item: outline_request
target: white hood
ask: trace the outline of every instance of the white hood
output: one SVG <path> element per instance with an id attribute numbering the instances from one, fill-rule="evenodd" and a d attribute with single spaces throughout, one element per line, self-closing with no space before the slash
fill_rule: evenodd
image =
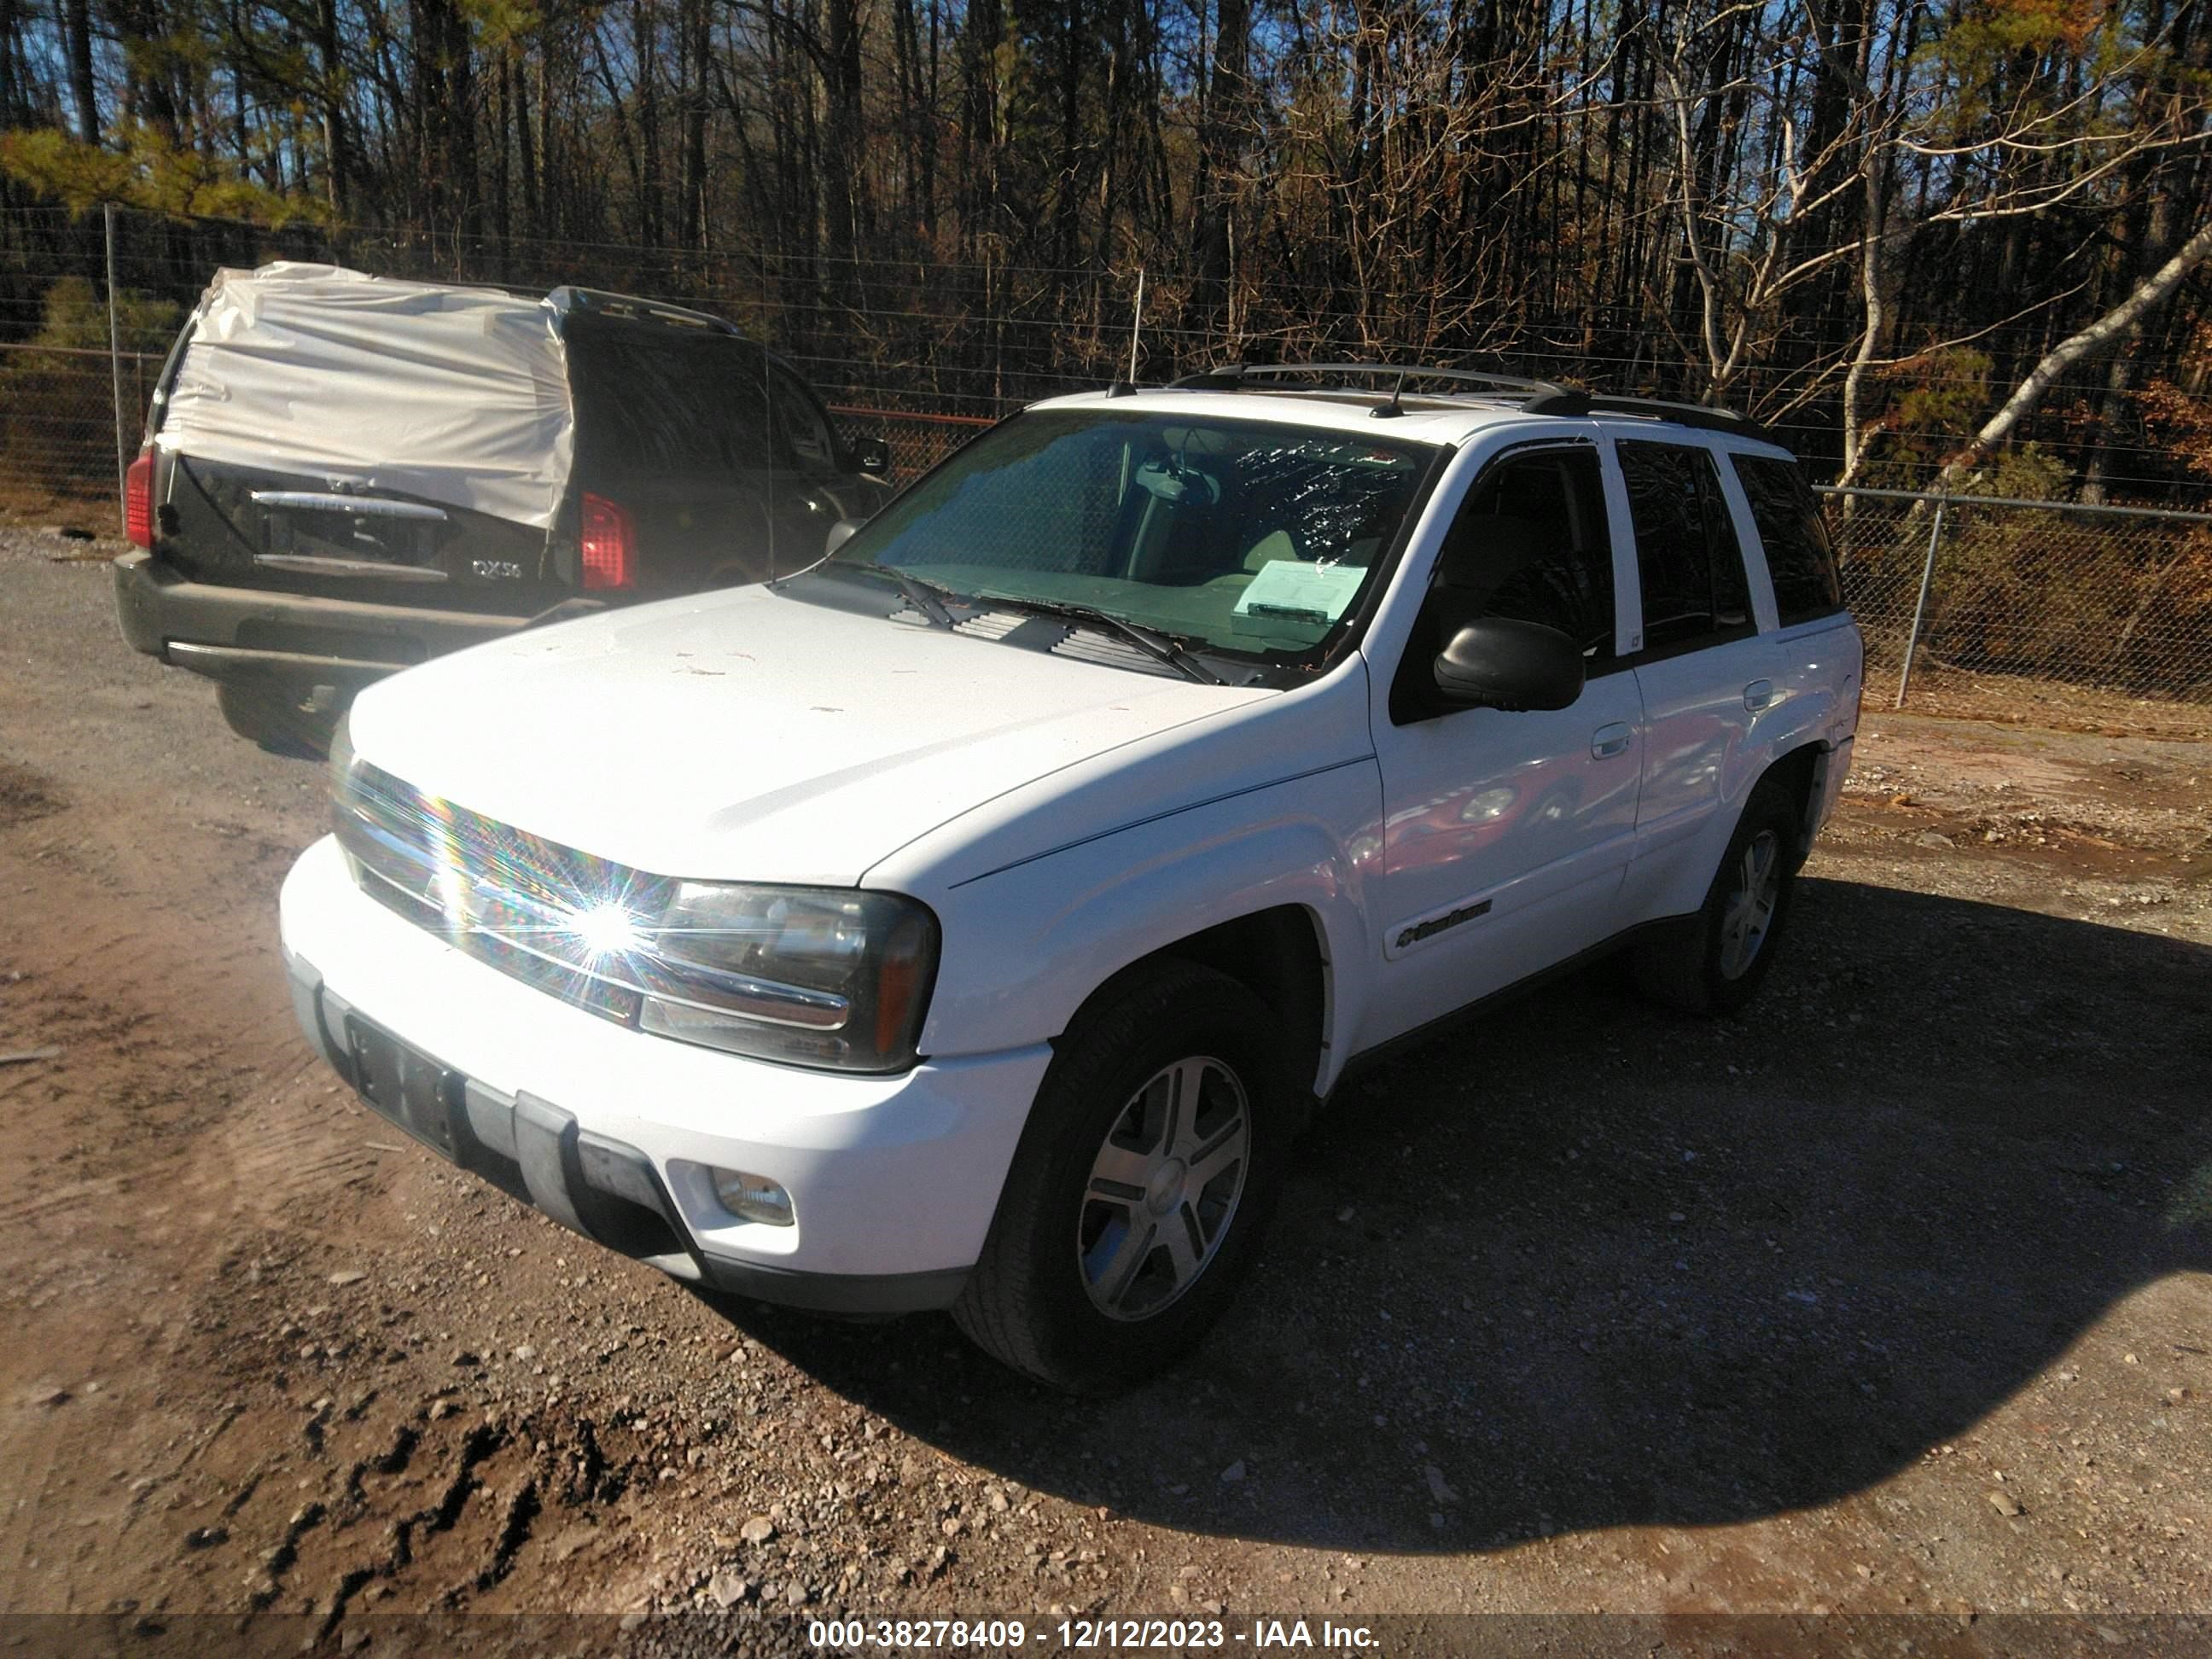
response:
<path id="1" fill-rule="evenodd" d="M 369 688 L 355 702 L 350 732 L 359 756 L 421 790 L 580 850 L 659 875 L 848 885 L 897 848 L 985 801 L 1073 763 L 1191 720 L 1279 694 L 1218 687 L 1095 665 L 934 629 L 844 612 L 750 587 L 628 609 L 506 639 L 432 661 Z"/>

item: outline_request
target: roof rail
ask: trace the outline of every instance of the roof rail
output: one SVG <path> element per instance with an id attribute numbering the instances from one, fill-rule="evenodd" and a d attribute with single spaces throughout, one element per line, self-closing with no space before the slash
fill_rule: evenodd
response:
<path id="1" fill-rule="evenodd" d="M 1170 383 L 1170 389 L 1212 390 L 1261 389 L 1250 383 L 1266 380 L 1285 380 L 1300 377 L 1395 377 L 1401 391 L 1407 381 L 1449 380 L 1491 391 L 1531 395 L 1563 394 L 1566 389 L 1553 382 L 1462 368 L 1370 362 L 1304 363 L 1288 362 L 1262 364 L 1231 363 L 1185 376 Z"/>
<path id="2" fill-rule="evenodd" d="M 1566 417 L 1611 413 L 1634 415 L 1698 428 L 1727 432 L 1743 436 L 1771 441 L 1764 427 L 1750 417 L 1731 410 L 1677 401 L 1567 391 L 1534 399 L 1524 405 L 1524 412 Z"/>
<path id="3" fill-rule="evenodd" d="M 1231 363 L 1185 376 L 1170 383 L 1170 389 L 1224 391 L 1267 389 L 1255 381 L 1281 381 L 1300 377 L 1396 377 L 1389 412 L 1394 413 L 1408 382 L 1444 380 L 1481 390 L 1526 397 L 1522 413 L 1577 418 L 1595 414 L 1627 414 L 1771 441 L 1765 429 L 1752 418 L 1728 409 L 1667 400 L 1589 392 L 1569 389 L 1553 382 L 1463 368 L 1372 362 L 1267 363 L 1264 364 Z"/>
<path id="4" fill-rule="evenodd" d="M 581 287 L 565 285 L 554 289 L 546 297 L 547 303 L 562 314 L 585 313 L 618 317 L 631 320 L 650 320 L 696 328 L 706 328 L 720 333 L 744 337 L 744 330 L 725 318 L 661 301 Z"/>

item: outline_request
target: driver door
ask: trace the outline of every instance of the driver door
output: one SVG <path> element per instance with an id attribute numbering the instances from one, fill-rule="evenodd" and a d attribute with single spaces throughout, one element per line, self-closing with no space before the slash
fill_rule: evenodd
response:
<path id="1" fill-rule="evenodd" d="M 1375 721 L 1386 824 L 1377 913 L 1381 923 L 1377 1042 L 1413 1029 L 1597 944 L 1615 929 L 1615 902 L 1634 847 L 1643 711 L 1636 676 L 1616 659 L 1615 559 L 1596 447 L 1582 442 L 1522 447 L 1498 457 L 1471 486 L 1437 558 L 1479 556 L 1489 526 L 1505 518 L 1535 526 L 1543 552 L 1534 563 L 1472 590 L 1431 587 L 1390 685 L 1389 718 Z M 1577 702 L 1563 710 L 1521 712 L 1443 706 L 1435 694 L 1430 665 L 1450 631 L 1467 620 L 1471 614 L 1508 616 L 1559 628 L 1583 644 L 1586 682 Z"/>

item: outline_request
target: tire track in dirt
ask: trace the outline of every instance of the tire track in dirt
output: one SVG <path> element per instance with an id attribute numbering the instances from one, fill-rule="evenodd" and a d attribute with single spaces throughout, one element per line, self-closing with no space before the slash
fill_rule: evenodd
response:
<path id="1" fill-rule="evenodd" d="M 274 877 L 288 848 L 234 824 L 195 828 L 163 811 L 149 830 L 143 801 L 97 789 L 76 795 L 48 773 L 10 764 L 0 770 L 0 1048 L 58 1046 L 56 1060 L 0 1072 L 0 1097 L 22 1151 L 0 1174 L 0 1257 L 18 1265 L 0 1291 L 0 1316 L 35 1322 L 43 1340 L 1 1352 L 0 1464 L 9 1468 L 0 1577 L 48 1607 L 58 1584 L 101 1586 L 93 1534 L 58 1522 L 112 1511 L 108 1540 L 179 1582 L 200 1584 L 203 1601 L 239 1602 L 240 1580 L 223 1574 L 229 1533 L 296 1487 L 264 1444 L 234 1435 L 244 1405 L 161 1380 L 178 1357 L 202 1369 L 224 1322 L 208 1300 L 233 1270 L 247 1275 L 270 1227 L 295 1206 L 321 1206 L 375 1179 L 378 1158 L 340 1115 L 295 1025 L 274 940 Z M 21 1408 L 47 1370 L 76 1391 L 64 1407 Z M 156 1310 L 140 1319 L 76 1322 L 63 1310 L 100 1304 Z M 307 1523 L 276 1545 L 296 1554 Z"/>
<path id="2" fill-rule="evenodd" d="M 40 1224 L 141 1185 L 182 1186 L 198 1204 L 272 1213 L 295 1199 L 324 1197 L 373 1173 L 376 1157 L 307 1094 L 320 1062 L 296 1033 L 273 937 L 199 936 L 191 929 L 102 927 L 119 910 L 142 913 L 137 894 L 67 875 L 43 884 L 44 911 L 81 918 L 82 926 L 58 937 L 51 928 L 16 936 L 0 957 L 0 1041 L 38 1039 L 64 1051 L 35 1078 L 0 1077 L 0 1097 L 45 1129 L 50 1158 L 33 1160 L 0 1191 L 0 1229 Z M 131 1171 L 55 1182 L 63 1164 L 87 1162 L 85 1126 L 106 1121 L 94 1155 L 108 1164 L 127 1152 Z M 251 1020 L 211 1029 L 201 1024 L 206 1010 L 254 1008 Z M 14 848 L 0 858 L 0 891 L 26 873 Z"/>
<path id="3" fill-rule="evenodd" d="M 38 1604 L 23 1602 L 8 1588 L 28 1585 L 37 1544 L 47 1524 L 49 1492 L 60 1436 L 49 1431 L 24 1437 L 8 1436 L 1 1443 L 15 1443 L 10 1457 L 14 1471 L 9 1483 L 17 1498 L 0 1516 L 0 1613 L 12 1613 Z M 21 1410 L 46 1413 L 50 1408 L 28 1400 L 8 1402 Z"/>
<path id="4" fill-rule="evenodd" d="M 0 1233 L 21 1227 L 37 1228 L 58 1215 L 93 1204 L 119 1191 L 125 1184 L 122 1176 L 104 1176 L 82 1181 L 0 1201 Z"/>
<path id="5" fill-rule="evenodd" d="M 310 1075 L 321 1070 L 319 1058 L 303 1057 L 288 1074 L 264 1079 L 263 1086 L 278 1085 L 273 1097 L 224 1125 L 194 1163 L 195 1170 L 205 1166 L 210 1180 L 230 1179 L 239 1189 L 240 1203 L 265 1217 L 274 1217 L 298 1200 L 326 1204 L 339 1189 L 372 1182 L 380 1162 L 378 1152 L 366 1144 L 368 1132 L 330 1095 L 313 1086 Z"/>

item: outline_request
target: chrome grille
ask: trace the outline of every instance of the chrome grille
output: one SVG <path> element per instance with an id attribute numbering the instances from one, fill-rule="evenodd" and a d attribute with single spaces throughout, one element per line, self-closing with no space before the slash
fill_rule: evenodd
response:
<path id="1" fill-rule="evenodd" d="M 666 907 L 674 883 L 592 856 L 429 796 L 372 765 L 356 759 L 333 799 L 335 830 L 363 891 L 401 916 L 503 972 L 617 1023 L 637 1026 L 642 1002 L 641 988 L 624 982 L 628 966 L 599 959 L 573 926 L 579 913 L 617 902 L 635 916 L 657 916 Z"/>

